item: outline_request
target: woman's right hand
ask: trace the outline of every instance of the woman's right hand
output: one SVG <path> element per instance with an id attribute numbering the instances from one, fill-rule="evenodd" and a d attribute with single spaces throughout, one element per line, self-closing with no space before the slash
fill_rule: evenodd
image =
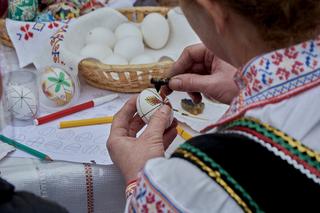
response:
<path id="1" fill-rule="evenodd" d="M 168 76 L 171 77 L 168 87 L 164 87 L 162 91 L 167 95 L 173 91 L 181 91 L 188 92 L 195 103 L 201 102 L 201 93 L 209 98 L 209 99 L 218 101 L 226 104 L 230 104 L 234 97 L 238 95 L 239 89 L 234 81 L 234 76 L 237 71 L 234 67 L 218 58 L 202 44 L 196 44 L 198 45 L 193 45 L 186 48 L 178 60 L 173 66 Z"/>

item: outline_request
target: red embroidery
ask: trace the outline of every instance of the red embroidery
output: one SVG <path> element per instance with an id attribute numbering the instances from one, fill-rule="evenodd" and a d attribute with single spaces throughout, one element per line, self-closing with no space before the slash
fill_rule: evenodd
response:
<path id="1" fill-rule="evenodd" d="M 29 31 L 30 27 L 29 23 L 28 25 L 27 23 L 26 25 L 21 27 L 20 29 L 24 34 L 24 39 L 26 40 L 30 40 L 28 39 L 33 37 L 33 33 Z"/>
<path id="2" fill-rule="evenodd" d="M 302 64 L 300 61 L 296 61 L 292 67 L 292 73 L 296 75 L 298 75 L 303 72 L 304 72 L 303 62 Z"/>
<path id="3" fill-rule="evenodd" d="M 229 108 L 222 118 L 216 123 L 201 131 L 204 132 L 244 115 L 247 110 L 253 109 L 258 107 L 262 107 L 267 104 L 275 103 L 291 97 L 316 86 L 320 84 L 320 65 L 319 61 L 320 55 L 320 43 L 319 36 L 318 40 L 312 40 L 302 43 L 290 48 L 279 50 L 275 52 L 266 54 L 261 57 L 251 61 L 242 72 L 241 79 L 242 77 L 242 83 L 237 83 L 240 85 L 244 85 L 241 89 L 238 96 L 234 99 Z"/>
<path id="4" fill-rule="evenodd" d="M 59 27 L 59 23 L 57 22 L 50 22 L 48 25 L 49 30 L 50 29 L 53 29 Z"/>
<path id="5" fill-rule="evenodd" d="M 283 55 L 278 52 L 274 52 L 276 53 L 271 56 L 272 62 L 273 64 L 278 65 L 283 61 Z"/>
<path id="6" fill-rule="evenodd" d="M 171 202 L 159 192 L 159 190 L 155 188 L 149 180 L 149 178 L 144 174 L 139 174 L 138 183 L 137 187 L 134 194 L 129 207 L 129 212 L 137 212 L 148 213 L 150 212 L 155 213 L 153 212 L 160 213 L 168 213 L 179 212 L 175 206 L 173 206 Z"/>
<path id="7" fill-rule="evenodd" d="M 290 76 L 290 72 L 283 68 L 278 68 L 277 72 L 276 73 L 276 74 L 280 80 L 288 80 Z"/>
<path id="8" fill-rule="evenodd" d="M 256 92 L 260 91 L 263 87 L 262 86 L 260 81 L 256 79 L 255 78 L 253 85 L 252 86 L 252 90 Z"/>
<path id="9" fill-rule="evenodd" d="M 299 52 L 296 51 L 295 47 L 292 47 L 285 49 L 284 55 L 288 57 L 290 59 L 296 59 L 298 56 Z"/>

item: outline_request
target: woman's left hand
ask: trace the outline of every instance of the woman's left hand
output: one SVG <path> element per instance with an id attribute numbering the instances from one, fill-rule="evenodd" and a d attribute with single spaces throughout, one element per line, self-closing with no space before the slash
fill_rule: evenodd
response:
<path id="1" fill-rule="evenodd" d="M 107 145 L 108 150 L 112 160 L 121 171 L 122 172 L 127 183 L 137 178 L 137 174 L 141 171 L 147 161 L 153 158 L 164 156 L 164 153 L 166 149 L 172 142 L 175 138 L 177 134 L 176 126 L 178 125 L 176 119 L 169 128 L 166 128 L 170 122 L 171 110 L 169 106 L 165 105 L 160 108 L 157 112 L 155 112 L 144 132 L 138 137 L 135 135 L 146 125 L 143 121 L 136 113 L 136 102 L 137 96 L 135 96 L 130 99 L 120 111 L 115 115 Z"/>

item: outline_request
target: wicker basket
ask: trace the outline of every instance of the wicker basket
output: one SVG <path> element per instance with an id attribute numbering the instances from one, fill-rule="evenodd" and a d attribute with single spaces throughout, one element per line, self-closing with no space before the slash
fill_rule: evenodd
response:
<path id="1" fill-rule="evenodd" d="M 10 39 L 6 29 L 5 23 L 5 19 L 0 19 L 0 37 L 1 43 L 2 43 L 7 46 L 13 48 L 13 45 Z"/>
<path id="2" fill-rule="evenodd" d="M 166 73 L 172 66 L 173 62 L 167 61 L 152 64 L 142 65 L 127 65 L 117 66 L 104 64 L 98 61 L 94 60 L 83 60 L 79 65 L 79 72 L 83 76 L 87 83 L 95 87 L 120 92 L 125 92 L 132 93 L 139 92 L 151 86 L 150 81 L 151 77 L 164 77 Z M 120 12 L 126 16 L 130 20 L 138 23 L 142 21 L 146 15 L 153 12 L 157 12 L 165 16 L 168 14 L 169 9 L 164 7 L 134 7 L 136 8 L 121 9 Z"/>
<path id="3" fill-rule="evenodd" d="M 79 72 L 84 78 L 87 83 L 95 87 L 119 92 L 134 93 L 139 92 L 151 86 L 150 81 L 151 77 L 164 77 L 166 73 L 171 67 L 173 63 L 172 61 L 166 61 L 152 64 L 140 65 L 110 65 L 104 64 L 96 60 L 88 59 L 80 61 L 79 68 Z M 131 8 L 123 9 L 118 10 L 131 21 L 139 23 L 144 19 L 144 17 L 150 13 L 156 12 L 166 16 L 170 9 L 165 7 L 135 7 Z M 6 30 L 5 23 L 5 19 L 0 19 L 0 38 L 2 43 L 8 46 L 13 47 L 12 43 Z"/>

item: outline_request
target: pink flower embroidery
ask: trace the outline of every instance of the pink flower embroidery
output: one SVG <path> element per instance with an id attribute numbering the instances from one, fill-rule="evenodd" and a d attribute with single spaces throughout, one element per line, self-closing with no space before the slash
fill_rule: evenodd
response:
<path id="1" fill-rule="evenodd" d="M 148 193 L 147 197 L 146 198 L 146 202 L 149 203 L 154 203 L 155 201 L 155 195 L 151 193 Z"/>
<path id="2" fill-rule="evenodd" d="M 24 34 L 24 39 L 26 40 L 30 40 L 28 39 L 33 37 L 33 33 L 29 31 L 30 27 L 29 23 L 28 25 L 27 23 L 26 25 L 21 27 L 20 29 Z"/>
<path id="3" fill-rule="evenodd" d="M 286 56 L 290 59 L 295 59 L 297 58 L 299 53 L 296 51 L 295 47 L 293 47 L 285 49 L 285 54 L 284 52 L 285 56 Z"/>
<path id="4" fill-rule="evenodd" d="M 273 63 L 276 65 L 279 65 L 283 60 L 283 55 L 278 52 L 277 52 L 271 56 L 272 62 Z"/>
<path id="5" fill-rule="evenodd" d="M 263 88 L 260 81 L 256 79 L 255 78 L 253 85 L 252 86 L 252 90 L 256 92 L 258 92 Z"/>
<path id="6" fill-rule="evenodd" d="M 304 72 L 303 63 L 299 61 L 296 61 L 292 67 L 292 72 L 293 74 L 298 75 L 303 72 Z"/>
<path id="7" fill-rule="evenodd" d="M 276 73 L 276 74 L 280 80 L 288 80 L 290 76 L 290 72 L 283 68 L 279 68 Z"/>
<path id="8" fill-rule="evenodd" d="M 158 201 L 156 204 L 157 213 L 164 213 L 164 211 L 163 211 L 165 207 L 165 206 L 162 201 Z"/>

